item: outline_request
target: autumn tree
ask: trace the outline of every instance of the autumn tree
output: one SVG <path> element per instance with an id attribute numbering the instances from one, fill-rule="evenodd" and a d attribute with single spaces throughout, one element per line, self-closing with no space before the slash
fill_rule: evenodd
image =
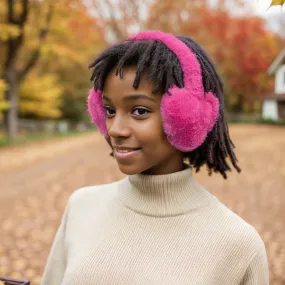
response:
<path id="1" fill-rule="evenodd" d="M 17 121 L 18 115 L 39 118 L 55 118 L 62 117 L 79 120 L 86 108 L 86 94 L 90 86 L 88 65 L 98 52 L 105 44 L 104 36 L 93 17 L 81 0 L 67 0 L 57 1 L 53 0 L 37 1 L 28 0 L 8 1 L 0 5 L 0 29 L 1 33 L 0 62 L 1 66 L 0 73 L 2 77 L 2 91 L 6 100 L 5 107 L 2 99 L 0 109 L 4 111 L 4 122 L 10 137 L 15 138 L 17 131 Z M 6 87 L 4 91 L 4 81 Z"/>
<path id="2" fill-rule="evenodd" d="M 244 17 L 233 18 L 230 25 L 232 31 L 227 42 L 222 42 L 229 49 L 228 56 L 222 63 L 221 68 L 225 78 L 229 91 L 231 105 L 236 112 L 247 111 L 251 112 L 254 111 L 259 100 L 266 92 L 273 90 L 273 80 L 267 75 L 267 70 L 278 52 L 278 36 L 269 31 L 265 27 L 266 25 L 264 19 L 257 17 Z"/>
<path id="3" fill-rule="evenodd" d="M 88 114 L 86 111 L 86 100 L 89 89 L 91 85 L 90 78 L 90 72 L 88 66 L 102 48 L 106 46 L 103 30 L 91 14 L 87 7 L 79 0 L 77 1 L 69 1 L 61 2 L 56 5 L 56 12 L 53 17 L 53 21 L 51 25 L 50 32 L 45 43 L 42 47 L 41 52 L 42 56 L 41 61 L 37 68 L 38 75 L 41 76 L 48 74 L 52 75 L 56 83 L 60 86 L 62 93 L 62 103 L 60 107 L 61 117 L 70 121 L 77 122 L 85 118 L 89 120 Z"/>
<path id="4" fill-rule="evenodd" d="M 48 1 L 42 2 L 25 0 L 17 1 L 8 0 L 1 4 L 0 12 L 2 21 L 0 30 L 2 30 L 0 39 L 1 43 L 1 58 L 2 64 L 1 68 L 2 78 L 5 82 L 7 86 L 5 93 L 5 99 L 9 104 L 8 109 L 4 111 L 4 125 L 10 137 L 14 140 L 16 139 L 17 131 L 17 126 L 19 91 L 20 82 L 25 78 L 38 61 L 40 54 L 40 48 L 48 33 L 53 11 L 53 5 L 52 1 Z M 30 54 L 25 56 L 27 59 L 21 64 L 18 62 L 22 48 L 25 43 L 25 38 L 29 15 L 33 9 L 40 17 L 36 27 L 37 31 L 35 36 L 37 40 L 37 44 Z"/>

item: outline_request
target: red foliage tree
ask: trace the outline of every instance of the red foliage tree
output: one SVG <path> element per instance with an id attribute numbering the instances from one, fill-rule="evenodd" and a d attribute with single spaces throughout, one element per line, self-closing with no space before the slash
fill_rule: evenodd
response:
<path id="1" fill-rule="evenodd" d="M 152 29 L 159 29 L 164 31 L 182 35 L 190 35 L 193 39 L 197 40 L 213 58 L 224 80 L 226 92 L 226 101 L 232 110 L 241 111 L 252 111 L 256 108 L 256 104 L 262 94 L 273 89 L 273 82 L 267 75 L 267 69 L 278 52 L 278 44 L 280 40 L 277 35 L 266 29 L 266 23 L 262 18 L 255 16 L 235 16 L 226 8 L 225 1 L 221 0 L 218 6 L 211 7 L 207 0 L 201 1 L 156 1 L 151 8 L 146 27 Z"/>

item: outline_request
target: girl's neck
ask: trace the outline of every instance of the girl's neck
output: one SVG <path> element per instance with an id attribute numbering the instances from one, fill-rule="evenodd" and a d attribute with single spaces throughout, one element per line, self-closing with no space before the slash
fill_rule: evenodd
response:
<path id="1" fill-rule="evenodd" d="M 124 205 L 135 212 L 145 215 L 163 217 L 181 215 L 208 204 L 212 201 L 218 199 L 198 184 L 193 177 L 192 172 L 192 168 L 184 163 L 184 169 L 180 171 L 168 174 L 156 175 L 137 174 L 128 176 L 119 182 L 119 198 Z"/>

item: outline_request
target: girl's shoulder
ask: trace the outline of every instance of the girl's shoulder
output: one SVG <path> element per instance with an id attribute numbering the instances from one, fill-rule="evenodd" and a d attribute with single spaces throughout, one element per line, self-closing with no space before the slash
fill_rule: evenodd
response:
<path id="1" fill-rule="evenodd" d="M 238 247 L 243 247 L 248 251 L 252 253 L 258 251 L 262 247 L 264 247 L 264 242 L 256 228 L 251 224 L 244 218 L 239 215 L 231 209 L 219 201 L 219 205 L 216 209 L 217 221 L 217 225 L 218 223 L 221 230 L 222 230 L 227 239 L 233 246 Z"/>
<path id="2" fill-rule="evenodd" d="M 108 200 L 115 196 L 117 191 L 117 187 L 118 181 L 117 181 L 115 182 L 114 182 L 103 184 L 88 186 L 82 187 L 74 191 L 69 198 L 68 203 L 70 208 L 72 208 L 80 206 L 86 206 L 91 203 L 100 202 L 105 201 L 103 200 Z"/>

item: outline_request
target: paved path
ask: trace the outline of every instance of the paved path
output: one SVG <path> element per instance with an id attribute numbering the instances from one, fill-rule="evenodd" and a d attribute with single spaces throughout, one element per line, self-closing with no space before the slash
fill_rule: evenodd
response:
<path id="1" fill-rule="evenodd" d="M 117 168 L 115 161 L 108 155 L 109 147 L 101 136 L 97 134 L 90 134 L 77 137 L 33 144 L 11 149 L 0 149 L 0 219 L 1 223 L 0 254 L 0 274 L 12 277 L 24 277 L 32 280 L 32 285 L 39 285 L 43 268 L 56 230 L 59 224 L 67 199 L 73 191 L 83 186 L 106 183 L 117 180 L 123 177 Z M 229 174 L 229 178 L 226 182 L 218 175 L 209 178 L 205 170 L 195 175 L 202 185 L 215 195 L 230 208 L 241 216 L 255 227 L 265 241 L 269 258 L 271 285 L 285 285 L 285 132 L 285 128 L 262 126 L 249 126 L 235 125 L 231 127 L 233 139 L 237 146 L 237 152 L 243 172 L 239 175 L 233 172 Z"/>

